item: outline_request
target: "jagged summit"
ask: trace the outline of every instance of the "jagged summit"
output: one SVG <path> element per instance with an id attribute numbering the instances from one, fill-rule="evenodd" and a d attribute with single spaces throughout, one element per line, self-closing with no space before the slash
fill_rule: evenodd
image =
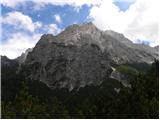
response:
<path id="1" fill-rule="evenodd" d="M 66 29 L 56 36 L 51 35 L 53 34 L 48 34 L 42 35 L 42 36 L 39 42 L 38 41 L 38 45 L 43 44 L 43 45 L 48 43 L 60 43 L 66 45 L 72 45 L 81 46 L 85 44 L 90 44 L 92 43 L 99 44 L 99 47 L 101 47 L 100 44 L 101 44 L 99 40 L 98 39 L 98 38 L 101 34 L 101 32 L 94 24 L 90 22 L 91 23 L 80 24 L 82 25 L 74 24 L 72 25 L 67 27 Z M 93 37 L 96 39 L 89 39 L 86 37 Z"/>
<path id="2" fill-rule="evenodd" d="M 86 29 L 99 29 L 91 22 L 87 22 L 89 23 L 77 24 L 73 24 L 65 28 L 67 29 L 64 30 L 75 29 L 80 29 L 78 30 L 82 29 L 81 30 L 85 28 Z"/>
<path id="3" fill-rule="evenodd" d="M 32 48 L 28 48 L 25 52 L 21 54 L 22 55 L 16 58 L 16 59 L 20 64 L 24 62 L 28 54 L 28 53 L 32 51 Z"/>
<path id="4" fill-rule="evenodd" d="M 61 34 L 57 36 L 59 36 L 64 35 L 69 33 L 74 34 L 76 34 L 85 33 L 83 32 L 88 33 L 94 33 L 98 31 L 101 31 L 91 22 L 87 23 L 81 24 L 74 24 L 67 27 L 66 28 L 65 30 L 60 33 Z"/>

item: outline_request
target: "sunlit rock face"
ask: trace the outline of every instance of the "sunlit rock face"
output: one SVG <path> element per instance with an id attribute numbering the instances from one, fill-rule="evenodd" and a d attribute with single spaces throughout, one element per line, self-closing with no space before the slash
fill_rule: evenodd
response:
<path id="1" fill-rule="evenodd" d="M 27 78 L 35 80 L 39 80 L 47 84 L 51 88 L 57 88 L 55 87 L 63 88 L 67 88 L 71 90 L 74 88 L 84 87 L 84 86 L 92 84 L 96 85 L 100 84 L 103 80 L 107 79 L 112 72 L 110 67 L 126 63 L 132 63 L 136 62 L 141 63 L 150 63 L 155 59 L 153 58 L 158 58 L 158 53 L 156 49 L 148 46 L 142 45 L 133 44 L 131 41 L 126 38 L 121 34 L 111 31 L 101 31 L 96 28 L 91 22 L 86 24 L 78 25 L 73 25 L 68 27 L 57 36 L 50 35 L 52 34 L 43 35 L 31 52 L 29 52 L 25 60 L 21 65 L 19 69 L 19 73 L 21 73 Z"/>
<path id="2" fill-rule="evenodd" d="M 20 55 L 22 56 L 17 57 L 15 60 L 20 64 L 24 62 L 28 54 L 28 53 L 32 51 L 32 48 L 28 48 L 25 52 Z"/>

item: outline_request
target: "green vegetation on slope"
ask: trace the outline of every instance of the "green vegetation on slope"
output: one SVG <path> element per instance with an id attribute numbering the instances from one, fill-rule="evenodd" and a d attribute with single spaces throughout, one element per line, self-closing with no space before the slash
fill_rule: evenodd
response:
<path id="1" fill-rule="evenodd" d="M 128 65 L 120 65 L 122 66 L 118 66 L 116 70 L 118 70 L 120 73 L 129 75 L 134 76 L 138 75 L 138 71 L 134 68 Z"/>
<path id="2" fill-rule="evenodd" d="M 2 118 L 146 118 L 159 118 L 159 106 L 158 108 L 159 100 L 159 61 L 155 61 L 150 68 L 147 73 L 139 73 L 136 77 L 131 83 L 131 88 L 125 88 L 122 84 L 117 81 L 113 79 L 106 79 L 101 85 L 97 86 L 87 86 L 78 90 L 80 91 L 74 90 L 70 92 L 66 89 L 59 89 L 51 90 L 44 84 L 40 82 L 36 81 L 27 81 L 21 76 L 15 77 L 11 80 L 7 80 L 7 75 L 4 80 L 2 77 L 2 84 L 3 88 L 2 93 L 2 103 L 1 108 L 2 114 Z M 18 89 L 16 91 L 12 91 L 8 90 L 12 85 L 13 83 Z M 120 92 L 118 94 L 114 91 L 114 87 L 121 88 Z M 12 93 L 12 98 L 7 96 L 11 94 L 4 94 L 7 90 Z M 10 81 L 17 81 L 16 84 Z M 126 67 L 125 70 L 123 69 L 126 73 Z"/>

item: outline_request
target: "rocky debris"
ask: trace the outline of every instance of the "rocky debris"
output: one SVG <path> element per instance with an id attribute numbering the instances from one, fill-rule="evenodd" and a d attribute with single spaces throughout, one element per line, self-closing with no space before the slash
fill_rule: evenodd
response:
<path id="1" fill-rule="evenodd" d="M 120 88 L 114 88 L 114 90 L 117 94 L 118 93 L 120 92 Z"/>
<path id="2" fill-rule="evenodd" d="M 114 71 L 110 74 L 110 78 L 117 80 L 121 83 L 122 83 L 123 86 L 127 87 L 131 87 L 130 82 L 131 81 L 133 77 L 128 75 L 124 74 L 121 73 L 116 70 Z"/>

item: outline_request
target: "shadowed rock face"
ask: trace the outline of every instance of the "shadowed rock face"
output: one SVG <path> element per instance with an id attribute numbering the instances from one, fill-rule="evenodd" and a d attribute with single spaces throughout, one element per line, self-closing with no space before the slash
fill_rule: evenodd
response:
<path id="1" fill-rule="evenodd" d="M 1 58 L 1 67 L 9 67 L 13 68 L 14 67 L 18 67 L 18 62 L 15 60 L 10 60 L 8 57 L 4 56 L 0 56 Z"/>
<path id="2" fill-rule="evenodd" d="M 86 85 L 93 84 L 100 84 L 103 80 L 107 78 L 111 72 L 111 66 L 126 63 L 132 63 L 136 62 L 143 63 L 148 63 L 152 62 L 154 58 L 158 58 L 158 53 L 156 49 L 148 46 L 144 46 L 134 44 L 129 40 L 122 35 L 111 31 L 106 31 L 104 32 L 99 30 L 91 23 L 80 25 L 73 25 L 68 27 L 62 32 L 59 35 L 55 36 L 49 34 L 47 35 L 43 35 L 32 51 L 28 53 L 26 60 L 21 64 L 20 68 L 20 72 L 26 76 L 26 77 L 34 80 L 38 80 L 42 81 L 52 88 L 59 87 L 66 87 L 70 89 L 82 87 Z"/>

